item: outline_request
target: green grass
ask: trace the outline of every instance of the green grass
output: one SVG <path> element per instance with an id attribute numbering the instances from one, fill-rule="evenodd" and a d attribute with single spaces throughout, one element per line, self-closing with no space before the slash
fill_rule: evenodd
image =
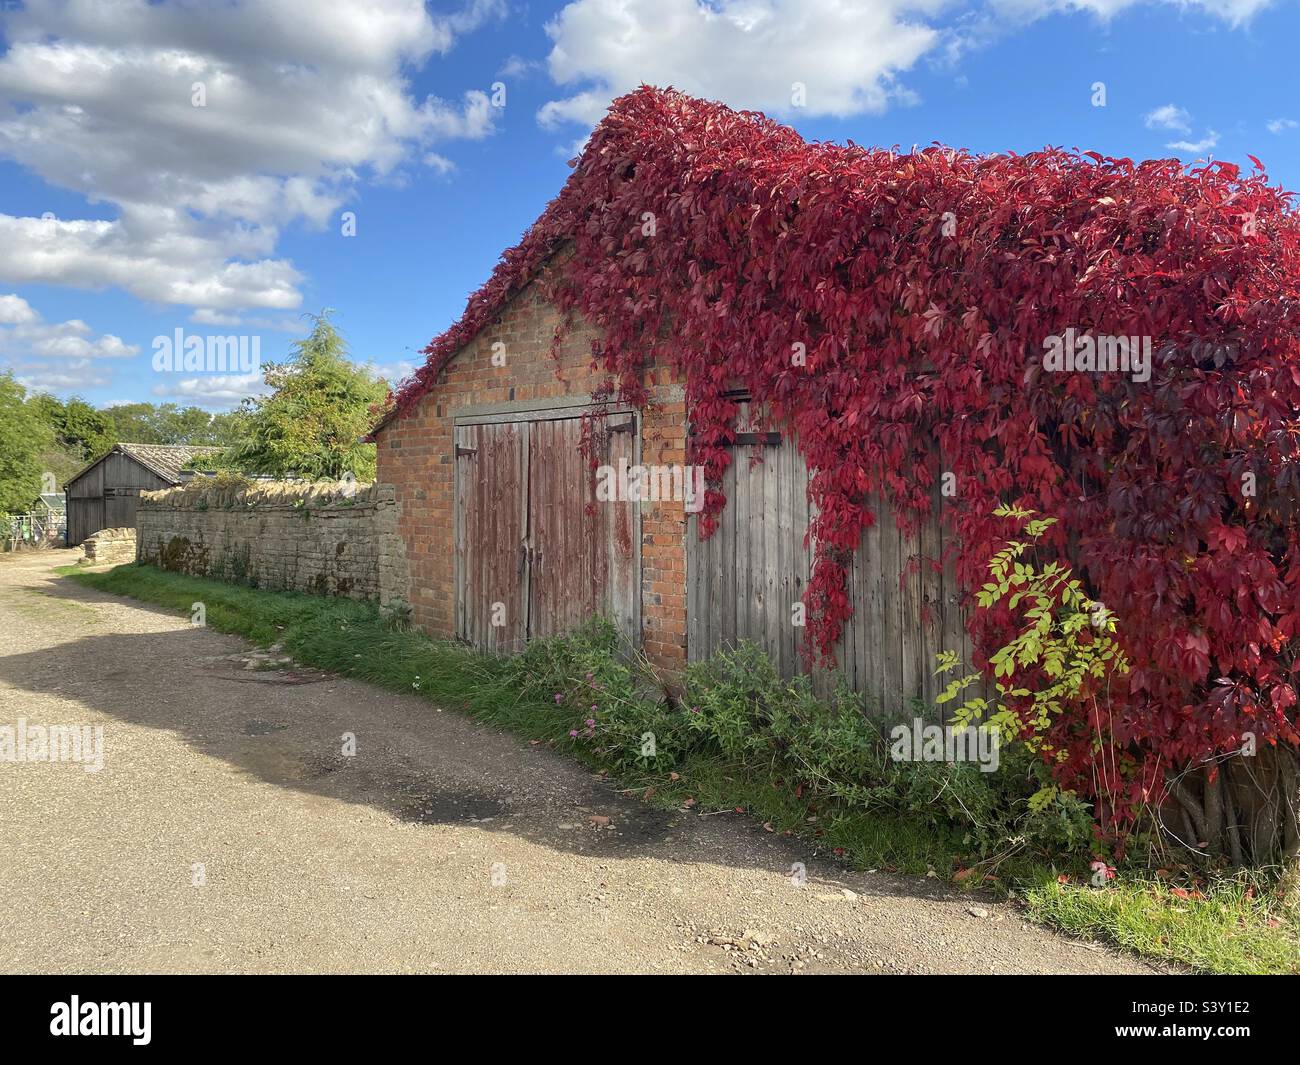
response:
<path id="1" fill-rule="evenodd" d="M 1120 877 L 1103 891 L 1046 881 L 1023 892 L 1032 914 L 1043 923 L 1080 937 L 1102 939 L 1146 957 L 1184 964 L 1196 971 L 1226 974 L 1300 974 L 1300 938 L 1296 925 L 1270 895 L 1268 883 L 1255 889 L 1249 876 L 1222 877 L 1204 892 L 1204 899 L 1179 897 L 1165 882 Z"/>
<path id="2" fill-rule="evenodd" d="M 957 872 L 965 888 L 979 887 L 1013 896 L 1030 919 L 1073 935 L 1105 941 L 1145 957 L 1177 963 L 1203 973 L 1300 973 L 1300 943 L 1296 928 L 1266 882 L 1226 876 L 1189 892 L 1124 871 L 1103 891 L 1087 886 L 1087 869 L 1075 858 L 1051 859 L 1019 853 L 991 862 L 972 855 L 962 826 L 928 828 L 905 816 L 812 806 L 767 765 L 738 762 L 711 752 L 691 751 L 672 773 L 639 767 L 620 769 L 601 759 L 599 751 L 568 736 L 574 713 L 513 676 L 508 662 L 392 625 L 369 603 L 251 589 L 129 564 L 103 573 L 60 567 L 71 580 L 99 590 L 127 596 L 190 614 L 194 603 L 203 602 L 209 628 L 243 636 L 264 647 L 278 641 L 299 662 L 462 709 L 484 723 L 562 749 L 608 775 L 625 790 L 661 807 L 750 816 L 774 833 L 796 834 L 855 869 L 882 869 L 952 880 Z"/>

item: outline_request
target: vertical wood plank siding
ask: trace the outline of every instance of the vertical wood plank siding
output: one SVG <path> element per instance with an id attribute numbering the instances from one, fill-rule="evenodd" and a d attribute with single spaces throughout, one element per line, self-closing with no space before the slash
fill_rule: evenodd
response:
<path id="1" fill-rule="evenodd" d="M 813 510 L 807 496 L 808 470 L 793 441 L 784 433 L 779 445 L 737 444 L 722 487 L 728 501 L 716 533 L 709 540 L 700 540 L 694 515 L 687 526 L 686 560 L 689 661 L 696 661 L 745 639 L 760 644 L 786 677 L 807 671 L 801 653 L 805 629 L 795 624 L 794 608 L 807 586 L 813 553 L 803 542 Z M 888 505 L 875 498 L 870 503 L 877 519 L 853 555 L 847 587 L 853 611 L 835 650 L 836 669 L 813 668 L 814 688 L 825 695 L 841 677 L 866 696 L 869 709 L 888 714 L 907 712 L 914 696 L 930 705 L 950 677 L 935 677 L 936 656 L 940 650 L 958 650 L 968 672 L 972 658 L 952 562 L 942 563 L 948 536 L 940 523 L 940 485 L 936 482 L 932 517 L 913 536 L 902 534 Z M 738 425 L 745 429 L 750 414 L 742 403 Z"/>

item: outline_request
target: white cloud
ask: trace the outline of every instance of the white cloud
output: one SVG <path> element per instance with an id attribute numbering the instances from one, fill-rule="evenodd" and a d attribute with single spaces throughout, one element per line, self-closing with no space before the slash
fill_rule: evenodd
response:
<path id="1" fill-rule="evenodd" d="M 1275 134 L 1280 134 L 1289 130 L 1297 128 L 1300 124 L 1295 120 L 1287 118 L 1282 118 L 1269 121 L 1266 126 L 1269 132 Z"/>
<path id="2" fill-rule="evenodd" d="M 174 399 L 205 408 L 227 408 L 248 397 L 267 394 L 271 391 L 265 385 L 260 372 L 246 375 L 218 374 L 194 377 L 180 377 L 155 385 L 151 391 L 154 396 Z"/>
<path id="3" fill-rule="evenodd" d="M 1186 133 L 1190 131 L 1190 115 L 1186 110 L 1171 103 L 1156 108 L 1144 115 L 1144 125 L 1149 129 L 1163 129 Z"/>
<path id="4" fill-rule="evenodd" d="M 1243 24 L 1273 0 L 987 0 L 966 11 L 954 0 L 873 0 L 869 3 L 840 0 L 571 0 L 546 27 L 553 44 L 546 63 L 551 77 L 567 94 L 542 106 L 537 119 L 545 128 L 571 121 L 593 126 L 613 98 L 644 84 L 674 87 L 738 107 L 758 109 L 786 118 L 800 114 L 841 116 L 883 112 L 890 104 L 915 102 L 915 96 L 898 81 L 924 56 L 944 57 L 949 63 L 1025 24 L 1048 16 L 1082 12 L 1107 20 L 1137 5 L 1167 4 L 1197 11 L 1235 26 Z M 806 85 L 806 104 L 801 108 L 792 101 L 794 82 Z M 958 18 L 941 21 L 956 9 Z"/>
<path id="5" fill-rule="evenodd" d="M 0 367 L 11 369 L 17 381 L 31 392 L 73 391 L 107 385 L 112 377 L 103 360 L 128 358 L 138 354 L 139 348 L 112 334 L 96 334 L 87 323 L 77 318 L 50 324 L 23 298 L 13 294 L 0 295 Z"/>
<path id="6" fill-rule="evenodd" d="M 791 101 L 795 82 L 806 86 L 806 114 L 839 116 L 883 111 L 898 89 L 896 78 L 939 42 L 939 31 L 915 19 L 914 14 L 937 11 L 941 0 L 879 0 L 870 4 L 847 4 L 837 0 L 720 0 L 706 5 L 693 0 L 573 0 L 546 26 L 553 45 L 546 64 L 554 82 L 572 90 L 570 95 L 546 103 L 538 118 L 547 127 L 565 121 L 596 122 L 611 99 L 644 83 L 674 87 L 733 105 L 787 115 L 800 111 Z"/>
<path id="7" fill-rule="evenodd" d="M 30 392 L 37 393 L 78 392 L 85 389 L 108 386 L 110 378 L 101 365 L 93 363 L 89 360 L 77 360 L 68 362 L 50 363 L 17 363 L 12 365 L 17 382 Z"/>
<path id="8" fill-rule="evenodd" d="M 125 358 L 138 354 L 139 347 L 125 344 L 118 336 L 109 334 L 96 335 L 87 323 L 79 319 L 72 319 L 58 323 L 46 323 L 27 301 L 15 295 L 2 295 L 0 299 L 0 353 L 10 358 L 46 358 L 79 360 Z"/>
<path id="9" fill-rule="evenodd" d="M 450 160 L 436 153 L 426 153 L 422 160 L 423 164 L 439 174 L 444 176 L 452 172 L 455 168 L 455 164 Z"/>
<path id="10" fill-rule="evenodd" d="M 1234 27 L 1246 24 L 1259 12 L 1272 5 L 1273 0 L 991 0 L 991 6 L 1001 14 L 1023 20 L 1033 20 L 1047 15 L 1076 12 L 1089 13 L 1103 20 L 1109 20 L 1130 9 L 1142 5 L 1160 4 L 1198 12 L 1223 21 Z"/>
<path id="11" fill-rule="evenodd" d="M 526 59 L 517 55 L 510 55 L 496 73 L 498 77 L 517 79 L 524 79 L 545 65 L 537 60 Z"/>
<path id="12" fill-rule="evenodd" d="M 216 308 L 259 307 L 286 309 L 298 307 L 300 274 L 288 261 L 267 258 L 236 261 L 227 257 L 240 244 L 252 252 L 254 243 L 238 235 L 226 237 L 205 229 L 179 211 L 137 211 L 129 208 L 115 221 L 59 220 L 0 214 L 0 245 L 6 249 L 0 260 L 0 279 L 15 283 L 47 283 L 89 288 L 116 286 L 149 301 Z"/>
<path id="13" fill-rule="evenodd" d="M 276 331 L 294 334 L 299 334 L 303 331 L 301 317 L 281 317 L 249 316 L 217 311 L 207 308 L 200 308 L 189 315 L 189 321 L 195 324 L 237 328 L 247 332 L 252 331 Z"/>
<path id="14" fill-rule="evenodd" d="M 0 295 L 0 323 L 5 325 L 34 322 L 40 318 L 32 307 L 22 298 L 16 295 Z"/>
<path id="15" fill-rule="evenodd" d="M 1219 139 L 1217 131 L 1209 130 L 1203 138 L 1194 142 L 1183 140 L 1172 142 L 1165 145 L 1168 149 L 1188 154 L 1199 155 L 1216 147 Z"/>
<path id="16" fill-rule="evenodd" d="M 259 0 L 255 3 L 220 0 L 70 0 L 32 0 L 3 19 L 8 50 L 0 56 L 0 153 L 48 181 L 119 209 L 113 221 L 42 220 L 0 215 L 0 278 L 93 287 L 119 286 L 147 300 L 216 309 L 297 307 L 301 274 L 274 253 L 282 229 L 292 224 L 323 226 L 341 208 L 361 180 L 384 177 L 440 140 L 483 137 L 492 131 L 493 113 L 483 92 L 468 91 L 459 102 L 413 97 L 405 72 L 450 49 L 458 36 L 505 12 L 504 0 L 471 0 L 457 13 L 436 17 L 418 0 Z M 204 106 L 193 105 L 200 85 Z"/>

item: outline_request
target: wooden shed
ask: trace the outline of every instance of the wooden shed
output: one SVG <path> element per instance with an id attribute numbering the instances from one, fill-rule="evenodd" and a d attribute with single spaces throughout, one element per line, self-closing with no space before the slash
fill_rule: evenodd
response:
<path id="1" fill-rule="evenodd" d="M 70 480 L 65 487 L 67 502 L 67 546 L 79 546 L 86 538 L 103 529 L 135 526 L 137 504 L 140 493 L 174 486 L 189 478 L 181 471 L 197 457 L 211 452 L 213 448 L 187 445 L 163 445 L 132 443 L 118 443 Z"/>

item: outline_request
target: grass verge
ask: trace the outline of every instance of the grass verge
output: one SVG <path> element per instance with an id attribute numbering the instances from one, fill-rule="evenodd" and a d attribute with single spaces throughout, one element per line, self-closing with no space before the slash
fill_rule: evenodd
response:
<path id="1" fill-rule="evenodd" d="M 685 702 L 676 706 L 646 690 L 644 676 L 616 659 L 601 640 L 546 641 L 513 660 L 483 656 L 397 625 L 369 604 L 247 588 L 131 565 L 100 573 L 61 567 L 59 572 L 82 585 L 189 613 L 203 602 L 208 626 L 266 646 L 278 642 L 301 663 L 457 707 L 483 722 L 564 749 L 651 804 L 752 816 L 772 832 L 798 835 L 853 868 L 918 874 L 1010 895 L 1021 903 L 1028 918 L 1077 936 L 1101 940 L 1149 958 L 1182 964 L 1198 972 L 1271 974 L 1300 973 L 1300 943 L 1295 915 L 1285 912 L 1268 881 L 1237 876 L 1206 880 L 1187 870 L 1166 870 L 1159 880 L 1123 869 L 1104 891 L 1088 887 L 1087 854 L 1077 839 L 1077 810 L 1061 809 L 1047 825 L 1026 823 L 1021 807 L 1033 781 L 1009 796 L 991 793 L 987 781 L 918 767 L 903 774 L 892 766 L 852 702 L 826 709 L 797 687 L 762 675 L 762 662 L 742 654 L 688 673 Z M 664 744 L 655 757 L 641 756 L 635 744 L 649 730 Z"/>

